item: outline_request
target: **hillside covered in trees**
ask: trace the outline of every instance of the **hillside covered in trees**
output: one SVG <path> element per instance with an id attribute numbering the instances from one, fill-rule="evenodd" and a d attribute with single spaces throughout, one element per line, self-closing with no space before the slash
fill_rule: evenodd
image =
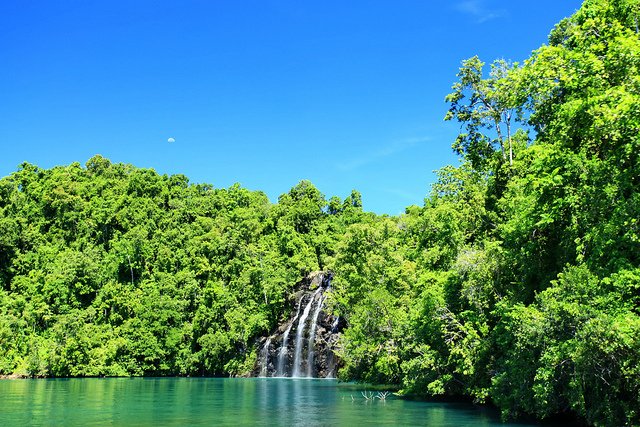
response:
<path id="1" fill-rule="evenodd" d="M 449 110 L 445 118 L 459 123 L 462 131 L 452 147 L 461 155 L 461 165 L 444 167 L 423 206 L 410 206 L 398 217 L 363 212 L 360 195 L 355 190 L 347 199 L 326 198 L 309 181 L 302 181 L 272 204 L 264 194 L 236 186 L 226 189 L 190 183 L 184 175 L 167 176 L 95 156 L 86 163 L 44 170 L 25 162 L 15 173 L 0 180 L 0 373 L 31 376 L 240 375 L 251 370 L 257 357 L 257 338 L 268 335 L 288 314 L 294 285 L 311 271 L 324 270 L 335 274 L 327 308 L 347 320 L 340 347 L 341 379 L 400 385 L 405 392 L 425 396 L 463 396 L 497 405 L 506 417 L 572 415 L 597 425 L 640 424 L 640 0 L 587 0 L 576 14 L 556 25 L 548 42 L 521 64 L 496 61 L 487 67 L 477 57 L 464 61 L 448 99 Z"/>

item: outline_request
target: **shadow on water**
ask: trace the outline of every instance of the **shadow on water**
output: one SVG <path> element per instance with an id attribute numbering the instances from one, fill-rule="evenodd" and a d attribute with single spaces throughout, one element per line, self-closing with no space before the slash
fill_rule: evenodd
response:
<path id="1" fill-rule="evenodd" d="M 0 382 L 0 395 L 3 401 L 3 409 L 0 413 L 0 425 L 49 425 L 84 426 L 125 425 L 129 426 L 202 425 L 287 425 L 404 425 L 455 426 L 519 426 L 536 425 L 525 423 L 502 424 L 496 412 L 464 403 L 425 402 L 405 400 L 390 395 L 385 399 L 365 399 L 361 393 L 364 389 L 352 384 L 340 383 L 334 380 L 266 378 L 234 379 L 207 378 L 111 378 L 102 379 L 7 380 Z"/>

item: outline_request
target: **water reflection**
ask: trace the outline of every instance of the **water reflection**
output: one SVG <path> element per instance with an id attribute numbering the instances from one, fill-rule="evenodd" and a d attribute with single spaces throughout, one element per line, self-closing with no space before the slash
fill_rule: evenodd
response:
<path id="1" fill-rule="evenodd" d="M 468 405 L 406 401 L 389 396 L 385 402 L 379 399 L 367 400 L 363 398 L 358 387 L 329 380 L 259 378 L 247 379 L 174 378 L 120 379 L 10 380 L 0 382 L 3 409 L 0 413 L 0 425 L 62 425 L 69 426 L 102 425 L 125 426 L 206 425 L 236 426 L 243 425 L 306 425 L 360 425 L 497 426 L 505 427 L 493 413 Z"/>

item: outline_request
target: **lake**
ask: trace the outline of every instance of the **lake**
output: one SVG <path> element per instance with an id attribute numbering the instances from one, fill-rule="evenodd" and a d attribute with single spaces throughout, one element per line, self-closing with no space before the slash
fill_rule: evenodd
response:
<path id="1" fill-rule="evenodd" d="M 475 426 L 510 426 L 501 422 L 494 412 L 468 404 L 420 402 L 400 399 L 390 394 L 385 401 L 379 399 L 367 400 L 362 396 L 363 387 L 329 380 L 260 378 L 242 379 L 199 378 L 99 378 L 93 379 L 8 380 L 0 380 L 0 426 L 40 425 L 93 426 L 116 425 L 120 426 L 247 425 L 340 425 L 345 426 L 382 425 Z M 513 424 L 522 427 L 527 424 Z"/>

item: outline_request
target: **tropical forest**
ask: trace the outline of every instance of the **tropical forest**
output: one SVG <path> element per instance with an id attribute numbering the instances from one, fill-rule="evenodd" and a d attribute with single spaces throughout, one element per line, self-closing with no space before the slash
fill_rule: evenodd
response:
<path id="1" fill-rule="evenodd" d="M 340 328 L 332 348 L 338 380 L 385 385 L 400 395 L 421 399 L 461 399 L 497 407 L 504 420 L 568 418 L 589 425 L 639 425 L 640 415 L 640 0 L 586 0 L 579 10 L 553 27 L 546 42 L 521 63 L 475 56 L 463 61 L 442 106 L 443 119 L 460 132 L 451 144 L 459 162 L 441 168 L 422 205 L 409 206 L 398 216 L 363 211 L 362 195 L 355 189 L 345 198 L 323 194 L 312 182 L 303 179 L 272 203 L 264 192 L 250 190 L 238 184 L 225 188 L 124 163 L 115 163 L 100 155 L 71 164 L 44 169 L 25 161 L 0 181 L 0 375 L 10 377 L 251 376 L 258 372 L 265 339 L 302 316 L 301 288 L 324 286 L 322 312 Z M 318 273 L 327 284 L 311 283 Z"/>

